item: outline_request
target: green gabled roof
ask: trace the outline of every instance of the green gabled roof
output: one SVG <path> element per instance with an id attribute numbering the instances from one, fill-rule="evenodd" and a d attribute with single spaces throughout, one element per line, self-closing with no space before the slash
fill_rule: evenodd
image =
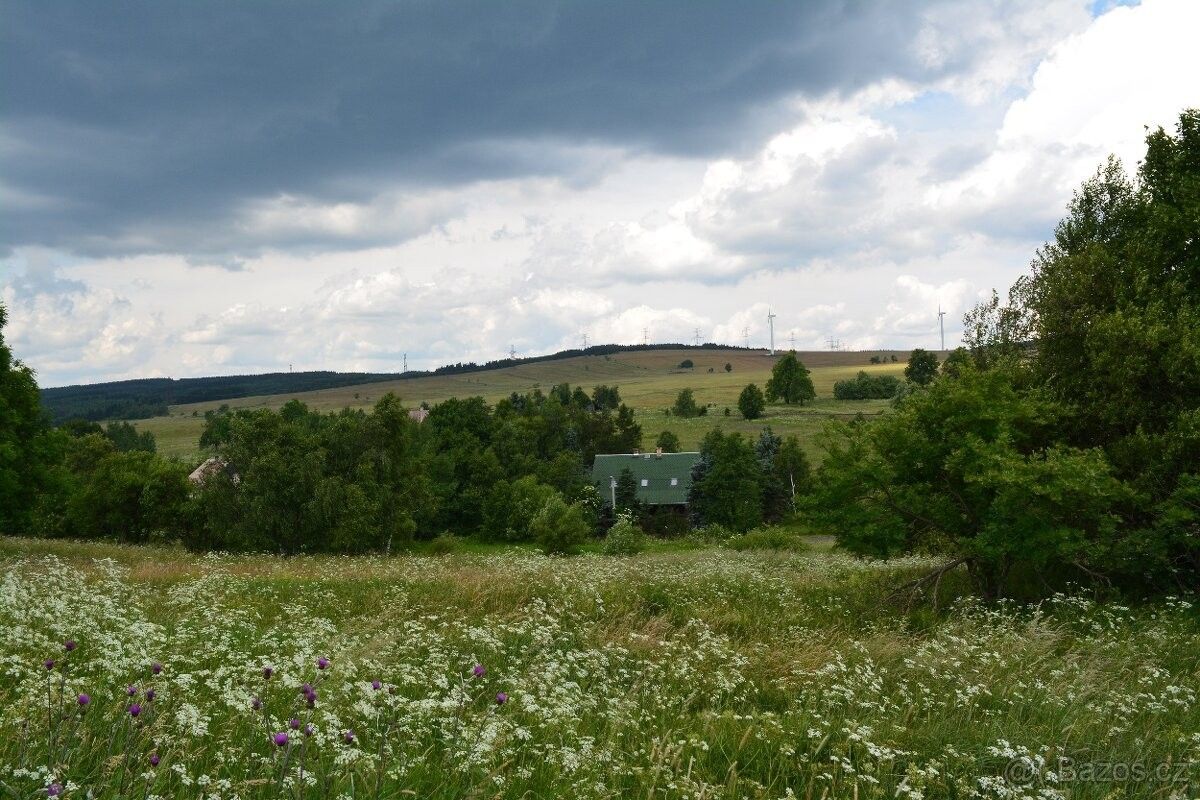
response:
<path id="1" fill-rule="evenodd" d="M 637 481 L 637 497 L 641 502 L 651 505 L 685 504 L 691 483 L 692 468 L 700 459 L 700 454 L 696 452 L 681 453 L 666 453 L 659 455 L 653 453 L 596 455 L 592 471 L 592 478 L 606 503 L 611 502 L 610 478 L 619 477 L 623 469 L 629 469 Z M 671 485 L 672 478 L 676 481 L 676 485 Z M 643 480 L 649 485 L 642 486 Z"/>

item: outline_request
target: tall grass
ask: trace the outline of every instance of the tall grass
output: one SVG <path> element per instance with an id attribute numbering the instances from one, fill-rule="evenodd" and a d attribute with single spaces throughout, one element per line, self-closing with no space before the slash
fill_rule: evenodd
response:
<path id="1" fill-rule="evenodd" d="M 931 564 L 917 559 L 872 564 L 829 552 L 707 550 L 551 559 L 524 552 L 371 558 L 195 557 L 165 549 L 0 540 L 0 793 L 31 798 L 61 789 L 64 797 L 992 797 L 1194 797 L 1200 751 L 1200 619 L 1185 598 L 1137 610 L 1064 595 L 1034 608 L 984 607 L 963 596 L 961 577 L 943 581 L 943 615 L 921 607 L 906 616 L 882 598 Z M 1159 773 L 1103 771 L 1102 765 L 1140 764 Z"/>

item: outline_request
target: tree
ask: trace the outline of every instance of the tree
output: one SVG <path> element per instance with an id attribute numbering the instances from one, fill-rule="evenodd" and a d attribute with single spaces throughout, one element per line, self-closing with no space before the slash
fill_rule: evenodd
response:
<path id="1" fill-rule="evenodd" d="M 1133 488 L 1139 501 L 1119 509 L 1124 526 L 1141 534 L 1129 537 L 1122 558 L 1105 565 L 1104 573 L 1167 585 L 1200 586 L 1200 541 L 1194 491 L 1200 472 L 1200 250 L 1196 224 L 1200 211 L 1200 110 L 1190 109 L 1180 114 L 1174 135 L 1159 128 L 1148 133 L 1146 153 L 1134 182 L 1113 158 L 1077 191 L 1051 240 L 1037 252 L 1030 274 L 1018 280 L 1003 305 L 996 296 L 968 316 L 966 341 L 977 364 L 1013 363 L 1018 383 L 1071 410 L 1059 419 L 1057 434 L 1068 447 L 1102 449 L 1116 476 Z"/>
<path id="2" fill-rule="evenodd" d="M 726 362 L 724 366 L 724 371 L 727 373 L 731 373 L 733 369 L 732 365 L 730 362 Z"/>
<path id="3" fill-rule="evenodd" d="M 664 430 L 658 437 L 656 441 L 656 447 L 661 449 L 663 453 L 676 453 L 680 452 L 681 444 L 677 435 L 668 430 Z"/>
<path id="4" fill-rule="evenodd" d="M 530 541 L 535 537 L 531 527 L 533 519 L 551 499 L 560 496 L 553 488 L 540 483 L 532 476 L 527 476 L 514 482 L 500 481 L 493 488 L 484 506 L 482 536 L 486 541 L 507 542 Z"/>
<path id="5" fill-rule="evenodd" d="M 912 351 L 904 372 L 906 379 L 915 384 L 923 386 L 930 384 L 937 375 L 939 367 L 939 362 L 936 354 L 920 348 L 916 348 Z"/>
<path id="6" fill-rule="evenodd" d="M 679 367 L 681 369 L 694 369 L 694 362 L 690 359 L 685 359 L 680 362 Z"/>
<path id="7" fill-rule="evenodd" d="M 3 332 L 7 319 L 7 309 L 0 303 L 0 533 L 15 534 L 26 533 L 38 495 L 53 478 L 53 465 L 57 460 L 61 439 L 51 434 L 43 416 L 33 371 L 14 357 L 5 341 Z"/>
<path id="8" fill-rule="evenodd" d="M 695 400 L 693 390 L 689 388 L 685 388 L 679 392 L 672 408 L 673 413 L 677 416 L 685 418 L 690 418 L 700 415 L 700 409 Z"/>
<path id="9" fill-rule="evenodd" d="M 935 381 L 927 390 L 907 396 L 892 413 L 871 422 L 838 423 L 825 437 L 828 456 L 819 469 L 810 509 L 812 520 L 836 536 L 841 545 L 854 552 L 879 557 L 917 550 L 942 552 L 949 564 L 965 564 L 979 591 L 988 598 L 1013 592 L 1025 580 L 1033 580 L 1039 589 L 1086 577 L 1111 562 L 1131 533 L 1120 529 L 1113 511 L 1131 495 L 1114 477 L 1102 451 L 1072 448 L 1055 442 L 1053 432 L 1064 411 L 1042 397 L 1017 390 L 1010 371 L 995 369 L 986 371 L 968 370 L 955 380 Z"/>
<path id="10" fill-rule="evenodd" d="M 616 479 L 616 486 L 614 490 L 615 498 L 615 504 L 614 513 L 629 512 L 640 512 L 641 505 L 637 497 L 638 482 L 631 470 L 627 467 L 622 469 Z"/>
<path id="11" fill-rule="evenodd" d="M 154 434 L 150 431 L 139 432 L 134 426 L 127 422 L 110 422 L 104 430 L 104 435 L 114 443 L 118 451 L 124 452 L 139 451 L 152 453 L 156 452 L 156 442 Z"/>
<path id="12" fill-rule="evenodd" d="M 726 434 L 721 429 L 714 429 L 707 434 L 702 444 L 700 461 L 694 469 L 688 500 L 690 512 L 697 524 L 719 524 L 738 532 L 744 532 L 760 524 L 762 517 L 762 484 L 760 470 L 753 447 L 737 433 Z"/>
<path id="13" fill-rule="evenodd" d="M 615 410 L 621 403 L 618 386 L 599 385 L 594 387 L 592 395 L 592 403 L 595 411 Z"/>
<path id="14" fill-rule="evenodd" d="M 809 371 L 797 358 L 795 352 L 791 351 L 776 362 L 772 369 L 772 376 L 766 384 L 766 399 L 771 403 L 781 401 L 787 404 L 795 403 L 802 405 L 816 397 Z"/>
<path id="15" fill-rule="evenodd" d="M 752 383 L 745 386 L 739 396 L 738 407 L 744 419 L 753 420 L 761 417 L 766 406 L 765 398 L 761 389 Z"/>
<path id="16" fill-rule="evenodd" d="M 793 435 L 784 440 L 774 460 L 774 471 L 777 480 L 784 485 L 789 501 L 790 512 L 795 513 L 798 509 L 798 499 L 809 493 L 812 487 L 811 470 L 807 457 L 800 445 L 797 437 Z"/>

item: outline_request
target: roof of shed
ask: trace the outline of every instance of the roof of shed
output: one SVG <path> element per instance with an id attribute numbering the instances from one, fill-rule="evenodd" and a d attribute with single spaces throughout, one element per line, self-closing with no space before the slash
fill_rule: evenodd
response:
<path id="1" fill-rule="evenodd" d="M 640 501 L 652 505 L 686 504 L 691 482 L 691 470 L 701 457 L 698 452 L 656 454 L 652 452 L 636 454 L 605 454 L 596 456 L 592 471 L 593 482 L 598 486 L 606 503 L 611 498 L 609 481 L 619 476 L 623 469 L 629 469 L 638 483 L 637 496 Z M 641 486 L 641 480 L 647 480 L 648 486 Z M 671 478 L 676 479 L 677 485 L 671 486 Z"/>

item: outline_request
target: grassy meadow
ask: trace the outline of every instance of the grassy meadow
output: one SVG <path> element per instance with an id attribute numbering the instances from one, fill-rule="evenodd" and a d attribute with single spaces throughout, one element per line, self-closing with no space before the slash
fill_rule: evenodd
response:
<path id="1" fill-rule="evenodd" d="M 510 395 L 567 382 L 589 389 L 598 384 L 619 384 L 622 400 L 634 410 L 650 445 L 663 428 L 676 432 L 685 448 L 695 449 L 706 432 L 717 424 L 755 435 L 768 424 L 778 433 L 796 436 L 815 455 L 816 439 L 824 421 L 832 417 L 879 413 L 887 401 L 835 401 L 832 396 L 834 382 L 852 377 L 860 370 L 882 374 L 902 374 L 907 352 L 809 352 L 798 355 L 811 370 L 818 401 L 805 407 L 769 406 L 763 419 L 750 422 L 741 419 L 735 403 L 744 385 L 753 382 L 765 387 L 774 359 L 765 351 L 723 351 L 664 349 L 599 356 L 585 356 L 468 374 L 425 377 L 294 394 L 239 398 L 226 401 L 231 408 L 276 408 L 295 397 L 320 410 L 333 411 L 348 407 L 369 407 L 387 392 L 394 392 L 411 406 L 479 394 L 491 403 Z M 161 454 L 189 459 L 197 456 L 204 411 L 220 406 L 222 401 L 171 406 L 169 416 L 136 421 L 138 429 L 154 432 Z M 698 404 L 713 404 L 708 416 L 686 420 L 663 415 L 682 388 L 693 388 Z M 871 355 L 896 355 L 898 363 L 869 364 Z M 693 360 L 694 369 L 678 369 L 684 358 Z M 733 367 L 732 373 L 723 371 L 726 362 Z M 722 416 L 725 407 L 730 408 L 730 418 Z"/>
<path id="2" fill-rule="evenodd" d="M 1193 798 L 1200 792 L 1195 765 L 1200 758 L 1200 620 L 1188 600 L 1170 599 L 1140 610 L 1063 595 L 1031 608 L 982 606 L 966 597 L 963 576 L 951 573 L 939 586 L 940 608 L 890 598 L 894 590 L 934 563 L 917 557 L 883 563 L 857 560 L 821 545 L 796 552 L 733 551 L 717 546 L 664 549 L 634 557 L 547 558 L 517 549 L 430 555 L 298 558 L 197 556 L 166 548 L 0 539 L 0 793 L 13 797 L 250 798 L 266 797 L 601 798 Z"/>

